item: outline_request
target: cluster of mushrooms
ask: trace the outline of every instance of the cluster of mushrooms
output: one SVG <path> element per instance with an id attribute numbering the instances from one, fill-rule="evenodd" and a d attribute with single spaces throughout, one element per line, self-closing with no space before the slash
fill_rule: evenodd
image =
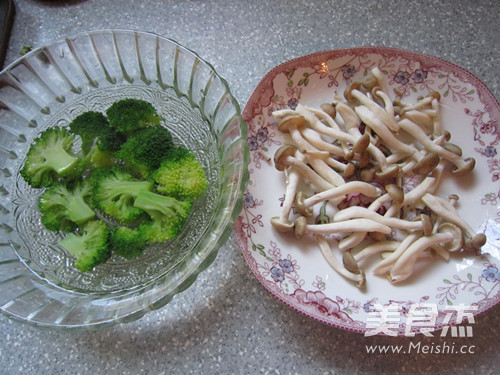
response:
<path id="1" fill-rule="evenodd" d="M 354 82 L 345 91 L 343 97 L 337 96 L 333 103 L 325 103 L 318 109 L 299 104 L 295 109 L 274 110 L 273 116 L 278 119 L 278 130 L 284 134 L 286 142 L 274 154 L 274 167 L 285 174 L 286 187 L 280 215 L 271 219 L 272 226 L 279 232 L 293 232 L 298 240 L 309 234 L 314 237 L 325 259 L 331 267 L 361 288 L 366 285 L 366 275 L 359 263 L 374 256 L 379 258 L 373 270 L 375 275 L 388 277 L 393 284 L 407 279 L 411 276 L 419 259 L 437 254 L 445 260 L 449 259 L 450 253 L 464 250 L 478 252 L 487 240 L 484 234 L 475 232 L 459 214 L 456 208 L 458 196 L 454 194 L 445 199 L 436 194 L 446 168 L 458 175 L 471 171 L 475 165 L 475 159 L 462 157 L 462 151 L 457 145 L 450 143 L 450 133 L 443 129 L 440 112 L 440 93 L 432 93 L 411 104 L 404 104 L 395 92 L 393 98 L 382 73 L 377 67 L 367 73 L 362 82 Z M 363 195 L 365 204 L 352 205 L 346 204 L 346 196 Z M 315 220 L 318 209 L 330 209 L 329 220 Z M 402 184 L 409 176 L 419 181 L 410 190 Z"/>

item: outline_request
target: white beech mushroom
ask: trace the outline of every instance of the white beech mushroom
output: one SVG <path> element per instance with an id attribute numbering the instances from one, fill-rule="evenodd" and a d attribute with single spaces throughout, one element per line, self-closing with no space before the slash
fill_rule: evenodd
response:
<path id="1" fill-rule="evenodd" d="M 348 133 L 357 138 L 361 137 L 362 135 L 359 129 L 359 125 L 362 123 L 355 111 L 349 106 L 341 102 L 335 104 L 337 109 L 340 116 L 343 120 Z M 383 152 L 379 148 L 372 144 L 368 144 L 366 151 L 370 153 L 377 162 L 379 166 L 382 170 L 385 170 L 389 164 Z"/>
<path id="2" fill-rule="evenodd" d="M 412 273 L 416 261 L 423 251 L 435 244 L 445 244 L 454 240 L 455 233 L 451 231 L 445 230 L 442 232 L 433 234 L 429 236 L 423 236 L 414 241 L 398 259 L 390 271 L 390 278 L 393 283 L 400 282 L 408 278 Z"/>
<path id="3" fill-rule="evenodd" d="M 352 272 L 345 267 L 345 265 L 341 264 L 334 255 L 332 247 L 328 241 L 324 237 L 320 235 L 315 235 L 318 245 L 323 256 L 329 265 L 340 274 L 348 279 L 354 281 L 359 288 L 365 287 L 366 281 L 364 271 L 360 270 L 356 273 Z"/>
<path id="4" fill-rule="evenodd" d="M 392 116 L 383 108 L 359 90 L 352 90 L 351 95 L 360 101 L 362 105 L 355 108 L 364 107 L 371 111 L 387 128 L 393 132 L 397 132 L 399 130 L 399 126 L 395 119 L 393 115 Z"/>
<path id="5" fill-rule="evenodd" d="M 474 167 L 474 158 L 463 158 L 461 148 L 449 142 L 451 134 L 442 127 L 440 95 L 434 92 L 412 104 L 403 103 L 399 100 L 393 100 L 384 75 L 378 68 L 373 68 L 362 82 L 354 82 L 344 91 L 344 97 L 335 96 L 335 101 L 323 104 L 319 110 L 299 103 L 296 108 L 274 111 L 273 115 L 280 120 L 278 126 L 279 130 L 290 134 L 292 144 L 281 147 L 275 155 L 275 167 L 288 175 L 281 215 L 271 218 L 278 230 L 289 231 L 292 227 L 295 237 L 300 240 L 305 234 L 311 234 L 316 238 L 322 254 L 330 265 L 341 274 L 364 285 L 366 278 L 358 262 L 378 253 L 381 258 L 373 270 L 375 275 L 390 276 L 392 282 L 397 283 L 410 277 L 418 260 L 436 253 L 445 260 L 449 259 L 449 254 L 462 249 L 479 251 L 486 241 L 484 233 L 476 234 L 454 207 L 457 197 L 451 195 L 448 202 L 436 195 L 447 162 L 454 164 L 454 174 L 465 173 Z M 312 225 L 313 208 L 320 204 L 333 212 L 327 214 L 332 221 L 322 220 Z M 402 185 L 407 177 L 422 178 L 416 187 L 405 192 Z M 350 192 L 359 193 L 366 197 L 359 205 L 345 199 Z M 290 218 L 293 202 L 300 217 Z M 297 177 L 308 183 L 299 190 Z M 342 255 L 342 264 L 332 255 L 337 252 Z"/>
<path id="6" fill-rule="evenodd" d="M 360 193 L 368 197 L 377 197 L 381 195 L 382 191 L 380 188 L 362 181 L 351 181 L 344 184 L 321 192 L 309 197 L 305 196 L 302 192 L 298 192 L 295 199 L 295 205 L 301 214 L 306 216 L 312 214 L 310 208 L 319 203 L 328 200 L 334 200 L 338 198 L 343 198 L 350 193 Z"/>
<path id="7" fill-rule="evenodd" d="M 476 233 L 472 228 L 458 213 L 455 207 L 448 201 L 428 193 L 426 193 L 421 199 L 432 212 L 438 216 L 441 216 L 443 219 L 459 226 L 467 237 L 467 245 L 477 250 L 481 248 L 486 242 L 486 236 L 482 233 Z"/>
<path id="8" fill-rule="evenodd" d="M 425 147 L 430 151 L 435 153 L 454 164 L 456 168 L 452 172 L 458 174 L 468 172 L 474 168 L 475 164 L 475 160 L 471 158 L 464 159 L 456 154 L 438 145 L 427 137 L 427 135 L 422 131 L 420 127 L 408 119 L 403 119 L 399 121 L 400 127 L 412 136 Z"/>
<path id="9" fill-rule="evenodd" d="M 286 167 L 290 166 L 294 166 L 295 168 L 305 179 L 318 188 L 325 190 L 334 186 L 325 180 L 302 160 L 299 159 L 293 156 L 296 150 L 293 146 L 288 145 L 284 145 L 279 148 L 276 152 L 274 158 L 275 166 L 279 171 L 283 171 Z"/>
<path id="10" fill-rule="evenodd" d="M 415 146 L 407 144 L 403 142 L 396 138 L 394 134 L 381 119 L 376 116 L 368 107 L 360 105 L 355 108 L 356 112 L 363 122 L 369 127 L 391 148 L 397 151 L 410 155 L 414 154 L 418 151 Z"/>
<path id="11" fill-rule="evenodd" d="M 280 216 L 271 218 L 271 223 L 275 229 L 281 232 L 289 231 L 293 229 L 293 223 L 290 219 L 290 213 L 292 209 L 297 188 L 300 180 L 300 176 L 298 171 L 292 166 L 287 174 L 285 194 L 284 198 L 281 212 Z M 298 160 L 305 159 L 303 155 L 296 151 L 296 157 Z"/>
<path id="12" fill-rule="evenodd" d="M 356 219 L 365 218 L 389 227 L 410 230 L 422 230 L 428 232 L 432 231 L 432 227 L 429 228 L 430 223 L 427 215 L 421 215 L 420 220 L 411 221 L 393 217 L 383 216 L 373 211 L 363 207 L 357 206 L 350 206 L 336 213 L 333 218 L 334 222 L 338 223 L 348 221 L 352 219 Z"/>
<path id="13" fill-rule="evenodd" d="M 380 223 L 373 220 L 364 218 L 348 220 L 347 221 L 322 224 L 308 224 L 304 216 L 300 216 L 295 220 L 294 227 L 294 234 L 298 240 L 307 234 L 316 234 L 329 235 L 356 231 L 360 228 L 368 232 L 380 232 L 386 234 L 390 234 L 391 230 L 389 226 Z"/>

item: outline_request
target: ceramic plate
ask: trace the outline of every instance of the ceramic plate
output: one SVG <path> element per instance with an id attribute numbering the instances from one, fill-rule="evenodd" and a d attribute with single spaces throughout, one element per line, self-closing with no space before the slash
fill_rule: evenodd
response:
<path id="1" fill-rule="evenodd" d="M 407 332 L 409 314 L 419 304 L 428 306 L 435 319 L 428 323 L 428 332 L 461 322 L 452 312 L 461 306 L 469 309 L 472 317 L 496 305 L 500 300 L 500 154 L 499 103 L 483 82 L 467 71 L 446 61 L 426 55 L 388 48 L 368 47 L 320 52 L 292 60 L 277 66 L 264 77 L 252 94 L 242 114 L 249 126 L 248 141 L 251 150 L 250 183 L 244 197 L 244 207 L 235 225 L 238 241 L 247 263 L 257 278 L 267 290 L 284 303 L 310 317 L 330 325 L 367 334 L 374 327 L 373 319 L 384 311 L 384 306 L 395 306 L 400 322 L 391 328 L 399 334 Z M 412 102 L 418 97 L 437 90 L 441 95 L 444 127 L 452 133 L 452 141 L 463 149 L 464 155 L 476 158 L 476 169 L 465 178 L 450 177 L 441 185 L 438 195 L 445 197 L 454 192 L 460 196 L 458 208 L 461 215 L 478 231 L 485 233 L 488 239 L 480 255 L 455 255 L 447 262 L 437 257 L 407 282 L 394 286 L 387 279 L 375 276 L 367 270 L 367 287 L 363 290 L 359 289 L 350 281 L 340 276 L 326 263 L 315 242 L 307 239 L 296 241 L 291 233 L 277 233 L 270 224 L 270 218 L 279 215 L 285 184 L 283 175 L 274 168 L 273 162 L 268 160 L 284 140 L 277 128 L 277 120 L 271 116 L 274 110 L 295 106 L 299 103 L 315 107 L 340 95 L 351 82 L 361 80 L 367 71 L 376 66 L 383 72 L 390 87 L 399 90 L 404 102 Z"/>

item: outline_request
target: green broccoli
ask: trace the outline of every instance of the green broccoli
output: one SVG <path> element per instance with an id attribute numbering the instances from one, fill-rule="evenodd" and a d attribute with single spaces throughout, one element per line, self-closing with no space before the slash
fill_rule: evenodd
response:
<path id="1" fill-rule="evenodd" d="M 145 237 L 143 232 L 136 228 L 131 228 L 124 226 L 120 226 L 115 228 L 112 232 L 110 239 L 111 248 L 116 254 L 121 256 L 126 259 L 134 259 L 141 255 L 145 248 L 149 245 L 149 241 Z"/>
<path id="2" fill-rule="evenodd" d="M 47 189 L 39 198 L 38 203 L 41 215 L 41 221 L 47 229 L 54 231 L 70 231 L 90 220 L 95 217 L 95 211 L 87 204 L 92 194 L 92 189 L 89 183 L 83 182 L 75 182 L 71 187 L 69 184 L 57 183 Z"/>
<path id="3" fill-rule="evenodd" d="M 125 164 L 129 169 L 145 178 L 149 177 L 150 173 L 158 168 L 174 146 L 171 133 L 165 127 L 160 126 L 156 127 L 143 129 L 128 138 L 116 155 L 125 162 Z"/>
<path id="4" fill-rule="evenodd" d="M 191 207 L 191 202 L 178 200 L 172 197 L 166 196 L 149 191 L 141 190 L 135 199 L 134 206 L 140 208 L 148 213 L 150 220 L 143 221 L 138 228 L 150 242 L 162 242 L 177 236 L 187 219 L 189 215 Z"/>
<path id="5" fill-rule="evenodd" d="M 93 191 L 92 201 L 96 207 L 122 223 L 131 223 L 138 219 L 143 213 L 141 209 L 134 206 L 134 201 L 139 192 L 144 190 L 149 191 L 153 189 L 154 184 L 150 181 L 135 179 L 130 173 L 120 166 L 115 166 L 108 168 L 96 169 L 90 178 L 91 182 L 94 186 Z"/>
<path id="6" fill-rule="evenodd" d="M 39 137 L 34 140 L 27 153 L 26 160 L 20 173 L 27 183 L 35 188 L 46 187 L 51 185 L 61 178 L 71 178 L 80 177 L 85 167 L 85 160 L 77 157 L 72 150 L 73 142 L 75 136 L 69 132 L 66 128 L 54 127 L 42 132 Z"/>
<path id="7" fill-rule="evenodd" d="M 113 152 L 118 150 L 125 141 L 126 137 L 111 127 L 107 118 L 100 112 L 92 111 L 88 111 L 79 115 L 70 122 L 69 127 L 71 132 L 80 136 L 82 143 L 81 147 L 84 154 L 87 154 L 96 142 L 101 151 Z"/>
<path id="8" fill-rule="evenodd" d="M 157 170 L 153 173 L 152 178 L 157 184 L 156 188 L 160 193 L 184 200 L 193 200 L 198 198 L 206 191 L 207 185 L 207 180 L 202 167 L 195 155 L 189 152 L 185 152 L 175 157 L 170 157 L 165 160 Z"/>
<path id="9" fill-rule="evenodd" d="M 139 99 L 127 98 L 114 102 L 106 111 L 106 115 L 110 123 L 110 125 L 118 131 L 128 136 L 140 129 L 148 127 L 156 126 L 160 124 L 161 119 L 153 105 L 146 101 Z"/>
<path id="10" fill-rule="evenodd" d="M 86 165 L 90 170 L 110 167 L 116 164 L 116 159 L 114 153 L 109 151 L 104 151 L 96 144 L 94 144 L 85 156 Z"/>
<path id="11" fill-rule="evenodd" d="M 82 272 L 89 271 L 96 266 L 105 262 L 111 257 L 111 248 L 109 243 L 110 231 L 109 227 L 102 220 L 91 220 L 81 227 L 80 233 L 69 233 L 58 243 L 76 258 L 75 267 Z"/>

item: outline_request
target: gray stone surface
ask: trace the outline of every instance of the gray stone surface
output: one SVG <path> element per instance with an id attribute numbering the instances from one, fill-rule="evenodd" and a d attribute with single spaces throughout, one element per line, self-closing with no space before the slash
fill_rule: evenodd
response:
<path id="1" fill-rule="evenodd" d="M 223 374 L 387 374 L 406 373 L 453 374 L 494 374 L 500 367 L 498 352 L 500 319 L 498 307 L 478 317 L 474 329 L 474 338 L 462 339 L 457 345 L 474 345 L 474 354 L 367 354 L 365 346 L 371 344 L 396 344 L 408 346 L 410 341 L 435 346 L 442 342 L 436 338 L 410 338 L 369 337 L 329 327 L 308 318 L 284 305 L 269 294 L 252 275 L 233 236 L 221 249 L 213 265 L 200 275 L 192 287 L 176 297 L 166 307 L 148 314 L 139 321 L 102 330 L 77 333 L 42 331 L 0 317 L 0 374 L 7 374 Z M 492 91 L 496 97 L 500 98 L 500 23 L 500 1 L 494 0 L 396 1 L 338 0 L 332 1 L 280 0 L 114 0 L 62 1 L 16 0 L 16 15 L 6 63 L 16 60 L 23 46 L 30 45 L 35 47 L 77 32 L 106 28 L 125 28 L 149 31 L 172 38 L 194 50 L 213 64 L 220 74 L 226 78 L 242 108 L 261 78 L 273 67 L 289 59 L 322 50 L 368 45 L 397 47 L 440 57 L 463 67 L 479 77 Z"/>

